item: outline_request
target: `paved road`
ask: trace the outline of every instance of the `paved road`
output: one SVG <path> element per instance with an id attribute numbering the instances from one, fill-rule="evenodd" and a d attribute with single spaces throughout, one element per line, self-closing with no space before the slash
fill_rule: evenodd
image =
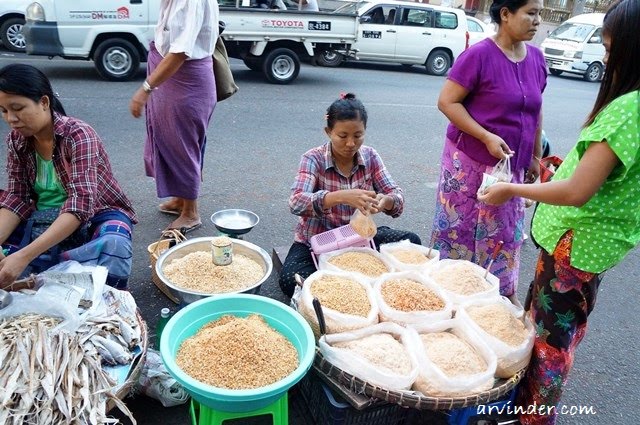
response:
<path id="1" fill-rule="evenodd" d="M 446 120 L 434 105 L 444 79 L 427 75 L 418 66 L 406 73 L 398 66 L 377 66 L 356 64 L 336 69 L 303 66 L 298 79 L 289 86 L 271 85 L 233 59 L 231 64 L 241 92 L 218 106 L 209 129 L 201 208 L 205 225 L 191 236 L 213 235 L 217 231 L 207 219 L 214 211 L 226 208 L 245 208 L 257 213 L 262 221 L 244 238 L 271 252 L 272 247 L 290 245 L 295 220 L 287 208 L 288 193 L 301 153 L 325 141 L 323 116 L 328 105 L 343 91 L 353 91 L 363 100 L 369 112 L 367 143 L 378 149 L 396 180 L 405 188 L 407 203 L 404 215 L 396 220 L 378 219 L 380 223 L 413 230 L 426 240 L 434 210 L 434 197 Z M 151 282 L 146 248 L 172 219 L 156 211 L 157 200 L 153 182 L 144 176 L 141 158 L 145 121 L 131 118 L 127 107 L 130 96 L 144 79 L 143 69 L 134 82 L 111 83 L 99 79 L 91 63 L 41 59 L 0 53 L 0 66 L 19 60 L 41 67 L 52 80 L 68 113 L 92 124 L 104 140 L 118 178 L 133 201 L 141 221 L 135 230 L 134 269 L 131 280 L 132 292 L 152 330 L 161 307 L 173 307 Z M 561 417 L 559 424 L 637 424 L 639 394 L 636 379 L 640 374 L 637 354 L 640 348 L 635 313 L 640 290 L 636 282 L 640 271 L 637 250 L 605 277 L 587 337 L 578 352 L 576 364 L 563 400 L 569 406 L 592 406 L 598 414 Z M 550 77 L 545 97 L 545 128 L 553 143 L 554 153 L 562 156 L 569 150 L 595 98 L 598 86 L 573 77 Z M 127 400 L 140 424 L 189 424 L 185 407 L 166 409 L 142 396 Z M 523 248 L 520 299 L 533 274 L 536 251 L 530 243 Z M 262 294 L 284 301 L 273 277 L 263 287 Z M 306 424 L 310 420 L 297 417 L 291 423 Z M 0 134 L 6 134 L 7 126 L 1 123 Z M 6 176 L 0 176 L 0 187 L 4 187 Z M 0 156 L 5 158 L 5 148 L 2 144 Z"/>

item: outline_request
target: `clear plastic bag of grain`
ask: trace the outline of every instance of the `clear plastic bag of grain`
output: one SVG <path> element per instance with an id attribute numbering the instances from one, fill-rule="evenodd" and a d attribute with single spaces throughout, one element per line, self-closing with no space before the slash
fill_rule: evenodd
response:
<path id="1" fill-rule="evenodd" d="M 518 307 L 513 305 L 507 298 L 498 296 L 482 300 L 473 300 L 459 306 L 456 316 L 482 337 L 491 350 L 497 355 L 498 360 L 496 376 L 500 378 L 509 378 L 528 365 L 531 356 L 535 335 L 535 328 L 527 313 L 521 318 L 522 310 Z"/>
<path id="2" fill-rule="evenodd" d="M 452 301 L 455 306 L 476 299 L 482 299 L 493 296 L 499 296 L 500 281 L 496 276 L 490 273 L 487 274 L 485 269 L 472 262 L 464 260 L 458 260 L 446 259 L 438 262 L 433 268 L 428 271 L 428 275 L 436 284 L 442 288 Z"/>
<path id="3" fill-rule="evenodd" d="M 409 325 L 415 330 L 416 344 L 419 348 L 416 354 L 420 367 L 413 389 L 422 393 L 427 396 L 440 397 L 464 397 L 486 391 L 493 387 L 497 361 L 496 356 L 491 350 L 473 330 L 464 323 L 456 318 L 430 324 Z"/>
<path id="4" fill-rule="evenodd" d="M 411 323 L 430 323 L 452 318 L 453 304 L 443 290 L 436 285 L 432 280 L 423 274 L 415 271 L 387 273 L 375 281 L 373 288 L 380 311 L 380 321 L 389 321 L 403 325 Z"/>
<path id="5" fill-rule="evenodd" d="M 325 360 L 340 369 L 368 383 L 393 391 L 408 390 L 413 385 L 418 373 L 418 363 L 415 355 L 416 349 L 416 337 L 411 335 L 414 331 L 391 322 L 387 322 L 348 332 L 322 336 L 319 341 L 319 348 Z"/>
<path id="6" fill-rule="evenodd" d="M 320 270 L 340 271 L 359 275 L 371 284 L 377 278 L 385 273 L 394 272 L 393 267 L 384 260 L 379 252 L 373 249 L 365 247 L 350 247 L 321 254 L 319 257 L 318 268 Z"/>
<path id="7" fill-rule="evenodd" d="M 350 225 L 357 234 L 366 239 L 370 239 L 374 237 L 377 232 L 377 226 L 369 213 L 365 214 L 360 211 L 361 210 L 356 210 L 352 216 L 350 220 Z"/>
<path id="8" fill-rule="evenodd" d="M 312 303 L 314 298 L 318 298 L 321 304 L 324 316 L 327 334 L 338 333 L 361 328 L 378 323 L 379 310 L 371 284 L 352 274 L 342 272 L 322 271 L 316 271 L 305 280 L 297 301 L 298 311 L 309 323 L 317 340 L 320 336 L 318 320 Z"/>
<path id="9" fill-rule="evenodd" d="M 383 259 L 387 261 L 396 271 L 413 271 L 426 272 L 431 268 L 439 261 L 440 257 L 439 250 L 431 249 L 427 247 L 413 243 L 407 240 L 397 242 L 384 244 L 380 245 L 380 253 Z"/>

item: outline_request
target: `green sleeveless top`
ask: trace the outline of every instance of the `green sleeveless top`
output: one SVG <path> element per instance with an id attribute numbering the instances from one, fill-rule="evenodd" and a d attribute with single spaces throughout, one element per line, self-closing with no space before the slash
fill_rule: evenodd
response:
<path id="1" fill-rule="evenodd" d="M 34 190 L 37 195 L 36 209 L 39 210 L 61 208 L 67 198 L 67 194 L 61 183 L 59 178 L 55 170 L 54 165 L 52 160 L 44 160 L 36 151 L 36 179 L 34 185 Z"/>
<path id="2" fill-rule="evenodd" d="M 635 247 L 640 241 L 640 91 L 634 91 L 616 98 L 598 114 L 593 123 L 582 131 L 576 145 L 569 153 L 555 174 L 552 180 L 563 180 L 573 174 L 583 154 L 591 143 L 598 143 L 604 140 L 617 156 L 620 162 L 593 197 L 583 207 L 557 206 L 540 204 L 533 219 L 532 232 L 535 239 L 548 253 L 553 252 L 558 241 L 564 233 L 570 229 L 574 231 L 573 245 L 571 255 L 571 266 L 592 273 L 600 273 L 619 263 L 629 251 Z"/>

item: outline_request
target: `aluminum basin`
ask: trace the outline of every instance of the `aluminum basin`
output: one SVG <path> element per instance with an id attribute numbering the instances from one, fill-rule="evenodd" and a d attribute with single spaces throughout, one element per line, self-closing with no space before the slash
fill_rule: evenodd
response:
<path id="1" fill-rule="evenodd" d="M 175 246 L 164 252 L 158 259 L 156 263 L 156 273 L 161 280 L 169 289 L 174 296 L 180 300 L 181 304 L 188 304 L 201 299 L 209 297 L 213 295 L 219 295 L 219 293 L 205 293 L 178 286 L 173 283 L 164 275 L 163 270 L 164 266 L 172 261 L 183 257 L 191 253 L 198 251 L 211 251 L 211 242 L 214 237 L 200 237 L 190 239 Z M 262 266 L 264 273 L 263 277 L 256 283 L 240 291 L 225 292 L 225 294 L 241 293 L 258 294 L 260 290 L 260 286 L 268 279 L 271 274 L 273 266 L 271 258 L 265 250 L 256 245 L 246 241 L 232 238 L 233 254 L 242 254 L 252 259 Z"/>

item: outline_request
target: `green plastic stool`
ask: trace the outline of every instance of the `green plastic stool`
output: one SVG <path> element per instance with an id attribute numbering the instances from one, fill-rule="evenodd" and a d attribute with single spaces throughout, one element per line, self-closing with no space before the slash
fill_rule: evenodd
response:
<path id="1" fill-rule="evenodd" d="M 250 417 L 271 414 L 274 425 L 288 425 L 288 394 L 286 391 L 284 395 L 273 403 L 263 408 L 247 412 L 226 412 L 213 409 L 203 405 L 192 399 L 191 398 L 190 412 L 192 421 L 192 425 L 222 425 L 224 421 L 234 419 Z"/>

